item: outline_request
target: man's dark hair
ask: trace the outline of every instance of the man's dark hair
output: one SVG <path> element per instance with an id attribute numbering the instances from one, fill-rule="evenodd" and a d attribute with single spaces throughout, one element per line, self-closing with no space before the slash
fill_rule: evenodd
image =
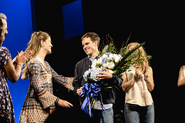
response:
<path id="1" fill-rule="evenodd" d="M 98 41 L 98 45 L 97 45 L 99 48 L 100 41 L 100 37 L 98 36 L 99 35 L 94 32 L 89 32 L 85 33 L 81 38 L 81 42 L 84 38 L 90 38 L 94 43 L 94 41 Z"/>

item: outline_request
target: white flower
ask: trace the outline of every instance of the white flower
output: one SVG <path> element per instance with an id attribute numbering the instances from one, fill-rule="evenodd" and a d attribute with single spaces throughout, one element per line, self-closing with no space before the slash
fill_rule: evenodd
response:
<path id="1" fill-rule="evenodd" d="M 110 59 L 114 59 L 114 54 L 110 54 L 109 57 Z"/>
<path id="2" fill-rule="evenodd" d="M 100 75 L 98 72 L 103 72 L 103 70 L 101 69 L 95 69 L 97 70 L 92 70 L 90 76 L 90 78 L 94 80 L 95 81 L 100 81 L 96 79 L 98 78 L 95 76 Z"/>
<path id="3" fill-rule="evenodd" d="M 108 62 L 104 64 L 103 65 L 104 68 L 108 68 L 108 64 L 107 66 Z"/>
<path id="4" fill-rule="evenodd" d="M 86 82 L 88 79 L 88 77 L 87 77 L 90 73 L 92 70 L 90 69 L 86 71 L 83 76 L 83 77 Z"/>
<path id="5" fill-rule="evenodd" d="M 96 59 L 94 60 L 91 66 L 93 70 L 94 69 L 101 68 L 102 60 L 102 58 L 97 59 L 99 60 Z"/>
<path id="6" fill-rule="evenodd" d="M 116 63 L 120 61 L 122 58 L 120 54 L 119 55 L 115 55 L 114 58 L 114 59 Z"/>
<path id="7" fill-rule="evenodd" d="M 109 62 L 108 64 L 107 62 L 107 66 L 109 69 L 113 69 L 115 66 L 114 62 Z"/>
<path id="8" fill-rule="evenodd" d="M 102 58 L 101 57 L 97 60 L 97 64 L 101 64 L 102 62 Z"/>
<path id="9" fill-rule="evenodd" d="M 95 59 L 92 64 L 91 66 L 94 70 L 96 67 L 97 63 L 97 59 Z"/>
<path id="10" fill-rule="evenodd" d="M 94 80 L 95 81 L 97 81 L 97 77 L 96 76 L 98 75 L 97 71 L 92 71 L 90 75 L 90 78 Z"/>
<path id="11" fill-rule="evenodd" d="M 103 55 L 102 57 L 108 58 L 108 55 L 104 54 Z"/>
<path id="12" fill-rule="evenodd" d="M 93 70 L 96 66 L 96 64 L 97 60 L 95 59 L 92 64 L 91 66 Z"/>

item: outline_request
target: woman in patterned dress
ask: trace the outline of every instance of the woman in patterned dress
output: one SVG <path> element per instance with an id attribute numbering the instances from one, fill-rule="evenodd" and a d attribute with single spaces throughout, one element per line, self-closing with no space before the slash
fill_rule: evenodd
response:
<path id="1" fill-rule="evenodd" d="M 32 122 L 37 123 L 42 123 L 46 121 L 48 117 L 53 111 L 55 109 L 55 105 L 58 105 L 62 107 L 69 107 L 67 108 L 73 107 L 73 105 L 67 101 L 59 98 L 54 95 L 53 94 L 53 83 L 51 82 L 55 82 L 59 83 L 67 88 L 71 90 L 74 90 L 73 85 L 72 87 L 73 78 L 66 77 L 58 75 L 50 66 L 49 63 L 44 60 L 47 54 L 51 54 L 51 49 L 53 46 L 51 43 L 51 39 L 49 35 L 45 32 L 40 31 L 38 32 L 34 32 L 32 35 L 30 42 L 29 42 L 27 50 L 30 50 L 32 53 L 32 59 L 27 64 L 24 70 L 24 72 L 22 76 L 22 79 L 26 79 L 28 77 L 30 81 L 30 85 L 27 94 L 21 113 L 19 121 L 21 123 L 28 123 Z"/>
<path id="2" fill-rule="evenodd" d="M 18 53 L 14 63 L 16 63 L 16 65 L 14 67 L 13 62 L 11 59 L 11 55 L 8 49 L 7 48 L 2 46 L 3 41 L 5 40 L 5 36 L 6 30 L 3 24 L 1 18 L 0 20 L 0 123 L 14 123 L 15 121 L 14 111 L 12 101 L 9 90 L 7 82 L 7 77 L 11 82 L 15 82 L 18 81 L 19 77 L 20 77 L 22 65 L 28 60 L 29 60 L 29 52 L 27 51 L 25 52 L 21 55 Z"/>

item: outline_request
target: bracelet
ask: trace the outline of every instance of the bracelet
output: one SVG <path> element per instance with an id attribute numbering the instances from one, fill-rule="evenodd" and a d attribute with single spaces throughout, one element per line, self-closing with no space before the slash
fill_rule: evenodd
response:
<path id="1" fill-rule="evenodd" d="M 59 99 L 58 96 L 55 102 L 55 105 L 59 105 L 58 104 Z"/>
<path id="2" fill-rule="evenodd" d="M 20 65 L 22 69 L 22 65 L 19 63 L 15 62 L 12 64 Z"/>
<path id="3" fill-rule="evenodd" d="M 21 66 L 22 69 L 22 65 L 20 63 L 16 63 Z"/>

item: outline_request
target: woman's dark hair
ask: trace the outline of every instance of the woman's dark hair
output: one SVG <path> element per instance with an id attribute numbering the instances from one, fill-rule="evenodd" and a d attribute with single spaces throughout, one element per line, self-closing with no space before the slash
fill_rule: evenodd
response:
<path id="1" fill-rule="evenodd" d="M 3 28 L 3 24 L 1 18 L 0 20 L 0 35 L 1 35 Z"/>
<path id="2" fill-rule="evenodd" d="M 5 36 L 3 32 L 4 28 L 5 29 L 3 25 L 1 18 L 0 21 L 0 46 L 1 46 L 3 41 L 4 41 L 5 38 L 3 37 Z"/>

